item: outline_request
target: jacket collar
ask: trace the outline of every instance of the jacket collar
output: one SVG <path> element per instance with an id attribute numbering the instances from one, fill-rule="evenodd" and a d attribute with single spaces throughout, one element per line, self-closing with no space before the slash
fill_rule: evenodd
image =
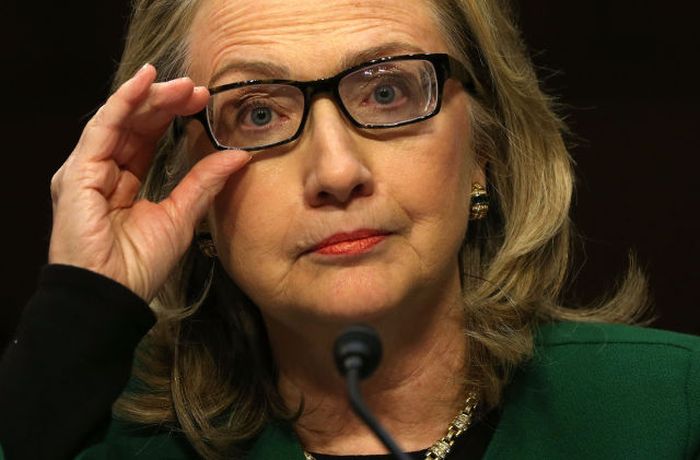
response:
<path id="1" fill-rule="evenodd" d="M 290 425 L 279 423 L 269 423 L 255 442 L 247 457 L 248 460 L 277 460 L 281 459 L 290 460 L 304 460 L 304 456 L 302 448 L 297 438 Z"/>

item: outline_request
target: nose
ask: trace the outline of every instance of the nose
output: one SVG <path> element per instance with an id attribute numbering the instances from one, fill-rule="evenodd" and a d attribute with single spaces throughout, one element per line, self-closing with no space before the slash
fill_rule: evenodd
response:
<path id="1" fill-rule="evenodd" d="M 305 200 L 310 206 L 317 207 L 326 205 L 345 206 L 355 199 L 371 195 L 374 190 L 374 179 L 370 167 L 367 163 L 366 152 L 362 150 L 362 140 L 353 134 L 353 129 L 330 97 L 320 97 L 314 101 L 311 107 L 305 133 L 307 154 L 305 156 L 306 165 L 304 191 Z"/>

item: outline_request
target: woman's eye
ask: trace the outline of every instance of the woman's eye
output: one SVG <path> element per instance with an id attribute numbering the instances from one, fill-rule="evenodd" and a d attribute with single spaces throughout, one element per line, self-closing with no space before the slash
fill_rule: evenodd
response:
<path id="1" fill-rule="evenodd" d="M 375 84 L 365 90 L 362 99 L 361 105 L 368 107 L 374 107 L 378 109 L 395 109 L 409 102 L 412 92 L 404 82 L 388 81 L 382 81 Z"/>
<path id="2" fill-rule="evenodd" d="M 235 119 L 238 126 L 244 129 L 261 129 L 270 128 L 281 121 L 281 115 L 277 109 L 267 104 L 264 105 L 259 101 L 248 104 L 244 104 L 244 106 L 239 109 Z"/>
<path id="3" fill-rule="evenodd" d="M 249 118 L 252 123 L 257 126 L 263 126 L 271 122 L 273 114 L 269 107 L 254 107 L 250 112 Z"/>
<path id="4" fill-rule="evenodd" d="M 396 97 L 396 90 L 392 86 L 388 85 L 382 85 L 375 88 L 373 96 L 376 102 L 383 105 L 392 103 Z"/>

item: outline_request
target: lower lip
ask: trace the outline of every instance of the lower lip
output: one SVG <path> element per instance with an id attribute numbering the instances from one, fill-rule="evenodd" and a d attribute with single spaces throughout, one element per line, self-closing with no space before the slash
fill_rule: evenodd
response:
<path id="1" fill-rule="evenodd" d="M 314 253 L 326 255 L 353 255 L 362 254 L 370 251 L 375 246 L 382 242 L 386 237 L 386 235 L 375 235 L 368 237 L 339 242 L 322 247 L 317 249 Z"/>

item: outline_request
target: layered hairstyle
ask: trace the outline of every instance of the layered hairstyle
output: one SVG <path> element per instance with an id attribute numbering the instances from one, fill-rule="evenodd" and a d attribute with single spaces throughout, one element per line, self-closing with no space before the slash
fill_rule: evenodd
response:
<path id="1" fill-rule="evenodd" d="M 466 324 L 465 339 L 469 341 L 469 385 L 477 388 L 486 407 L 498 406 L 504 389 L 517 366 L 531 356 L 538 324 L 564 320 L 632 323 L 638 321 L 646 303 L 646 286 L 643 275 L 632 265 L 614 295 L 594 305 L 575 308 L 562 305 L 561 294 L 569 272 L 573 231 L 569 216 L 574 180 L 572 161 L 563 139 L 567 131 L 550 98 L 543 93 L 506 0 L 431 0 L 438 30 L 449 45 L 450 53 L 465 65 L 478 86 L 469 110 L 474 132 L 472 149 L 485 166 L 491 205 L 487 218 L 471 223 L 461 249 L 460 265 Z M 286 408 L 275 388 L 275 368 L 261 316 L 256 306 L 214 265 L 208 264 L 193 245 L 153 302 L 159 320 L 138 349 L 134 369 L 134 383 L 115 404 L 115 414 L 122 419 L 181 430 L 201 456 L 209 459 L 241 455 L 247 444 L 271 421 L 292 419 L 300 408 Z M 199 4 L 205 0 L 135 0 L 122 59 L 114 81 L 114 90 L 147 61 L 156 66 L 161 81 L 188 75 L 188 32 Z M 184 142 L 169 131 L 159 142 L 155 158 L 140 195 L 156 202 L 166 197 L 192 165 Z"/>

